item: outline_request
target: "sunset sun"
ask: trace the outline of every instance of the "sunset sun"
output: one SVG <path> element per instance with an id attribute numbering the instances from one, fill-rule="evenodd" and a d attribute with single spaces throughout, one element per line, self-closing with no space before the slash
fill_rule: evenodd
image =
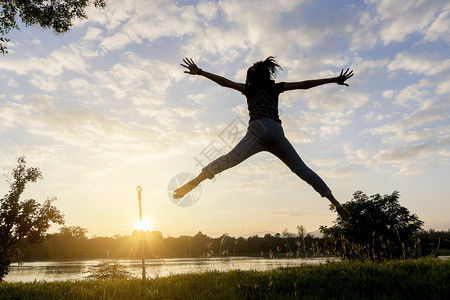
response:
<path id="1" fill-rule="evenodd" d="M 154 222 L 147 218 L 145 218 L 141 220 L 143 221 L 136 221 L 134 224 L 134 228 L 139 231 L 141 230 L 145 231 L 149 231 L 153 228 Z"/>

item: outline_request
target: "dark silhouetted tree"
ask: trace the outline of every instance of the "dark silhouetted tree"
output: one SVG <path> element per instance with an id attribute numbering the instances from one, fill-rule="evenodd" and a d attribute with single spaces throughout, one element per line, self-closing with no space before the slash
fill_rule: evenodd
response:
<path id="1" fill-rule="evenodd" d="M 14 29 L 19 29 L 16 21 L 20 18 L 23 23 L 27 26 L 38 26 L 44 28 L 52 28 L 56 34 L 67 32 L 72 26 L 74 20 L 87 18 L 85 11 L 88 6 L 92 5 L 103 8 L 106 7 L 107 0 L 23 0 L 19 1 L 15 0 L 2 0 L 0 3 L 0 53 L 4 54 L 8 52 L 3 44 L 10 41 L 4 36 Z"/>
<path id="2" fill-rule="evenodd" d="M 354 193 L 353 199 L 342 206 L 350 213 L 351 217 L 350 222 L 345 222 L 338 216 L 335 225 L 329 228 L 321 226 L 320 230 L 326 238 L 334 244 L 334 252 L 345 259 L 363 259 L 380 260 L 387 259 L 413 257 L 419 255 L 416 243 L 412 238 L 416 232 L 420 230 L 423 223 L 416 214 L 411 214 L 408 209 L 399 204 L 399 192 L 395 191 L 390 195 L 381 196 L 380 194 L 369 196 L 360 191 Z"/>
<path id="3" fill-rule="evenodd" d="M 71 258 L 82 259 L 86 251 L 87 234 L 88 230 L 79 226 L 71 226 L 69 227 L 64 227 L 60 228 L 59 233 L 53 234 L 51 237 L 53 251 L 52 254 L 54 258 L 61 259 L 67 259 Z"/>
<path id="4" fill-rule="evenodd" d="M 42 174 L 38 168 L 31 167 L 27 168 L 24 156 L 18 159 L 18 166 L 14 168 L 11 174 L 13 178 L 9 180 L 10 186 L 10 190 L 0 201 L 0 281 L 7 275 L 11 262 L 16 261 L 20 261 L 22 254 L 22 248 L 28 245 L 32 245 L 42 242 L 51 223 L 64 224 L 63 216 L 57 208 L 51 205 L 55 198 L 48 199 L 42 204 L 32 199 L 20 201 L 20 197 L 24 190 L 27 183 L 34 182 L 42 178 Z"/>

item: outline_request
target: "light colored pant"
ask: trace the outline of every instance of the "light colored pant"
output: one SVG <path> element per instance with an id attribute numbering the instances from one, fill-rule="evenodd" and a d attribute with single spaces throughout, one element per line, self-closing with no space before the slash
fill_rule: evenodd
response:
<path id="1" fill-rule="evenodd" d="M 261 119 L 251 122 L 248 127 L 246 135 L 242 139 L 230 152 L 216 159 L 207 165 L 203 170 L 210 174 L 209 179 L 227 169 L 234 167 L 256 153 L 263 151 L 267 151 L 275 155 L 282 161 L 298 176 L 309 184 L 323 197 L 329 196 L 332 193 L 326 184 L 316 173 L 306 166 L 291 144 L 285 136 L 281 124 L 270 119 Z"/>

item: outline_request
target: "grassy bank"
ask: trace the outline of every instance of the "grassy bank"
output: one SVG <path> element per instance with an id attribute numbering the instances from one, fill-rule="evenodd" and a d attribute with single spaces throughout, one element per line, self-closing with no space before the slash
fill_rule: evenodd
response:
<path id="1" fill-rule="evenodd" d="M 395 261 L 382 263 L 360 262 L 338 262 L 315 266 L 305 266 L 279 269 L 265 272 L 249 271 L 212 272 L 198 274 L 176 275 L 143 281 L 139 279 L 125 280 L 92 280 L 69 282 L 0 283 L 0 299 L 243 299 L 259 299 L 296 298 L 305 297 L 309 299 L 341 298 L 354 299 L 378 299 L 382 298 L 395 299 L 450 299 L 450 260 L 421 259 L 419 260 Z"/>

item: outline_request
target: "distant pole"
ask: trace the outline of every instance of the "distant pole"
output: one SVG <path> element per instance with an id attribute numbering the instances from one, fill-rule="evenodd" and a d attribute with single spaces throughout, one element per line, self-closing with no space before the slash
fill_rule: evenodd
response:
<path id="1" fill-rule="evenodd" d="M 142 204 L 141 197 L 142 187 L 138 185 L 137 187 L 139 206 L 139 221 L 141 225 L 140 231 L 142 248 L 142 279 L 144 280 L 146 279 L 145 264 L 145 251 L 144 234 L 142 226 Z"/>

